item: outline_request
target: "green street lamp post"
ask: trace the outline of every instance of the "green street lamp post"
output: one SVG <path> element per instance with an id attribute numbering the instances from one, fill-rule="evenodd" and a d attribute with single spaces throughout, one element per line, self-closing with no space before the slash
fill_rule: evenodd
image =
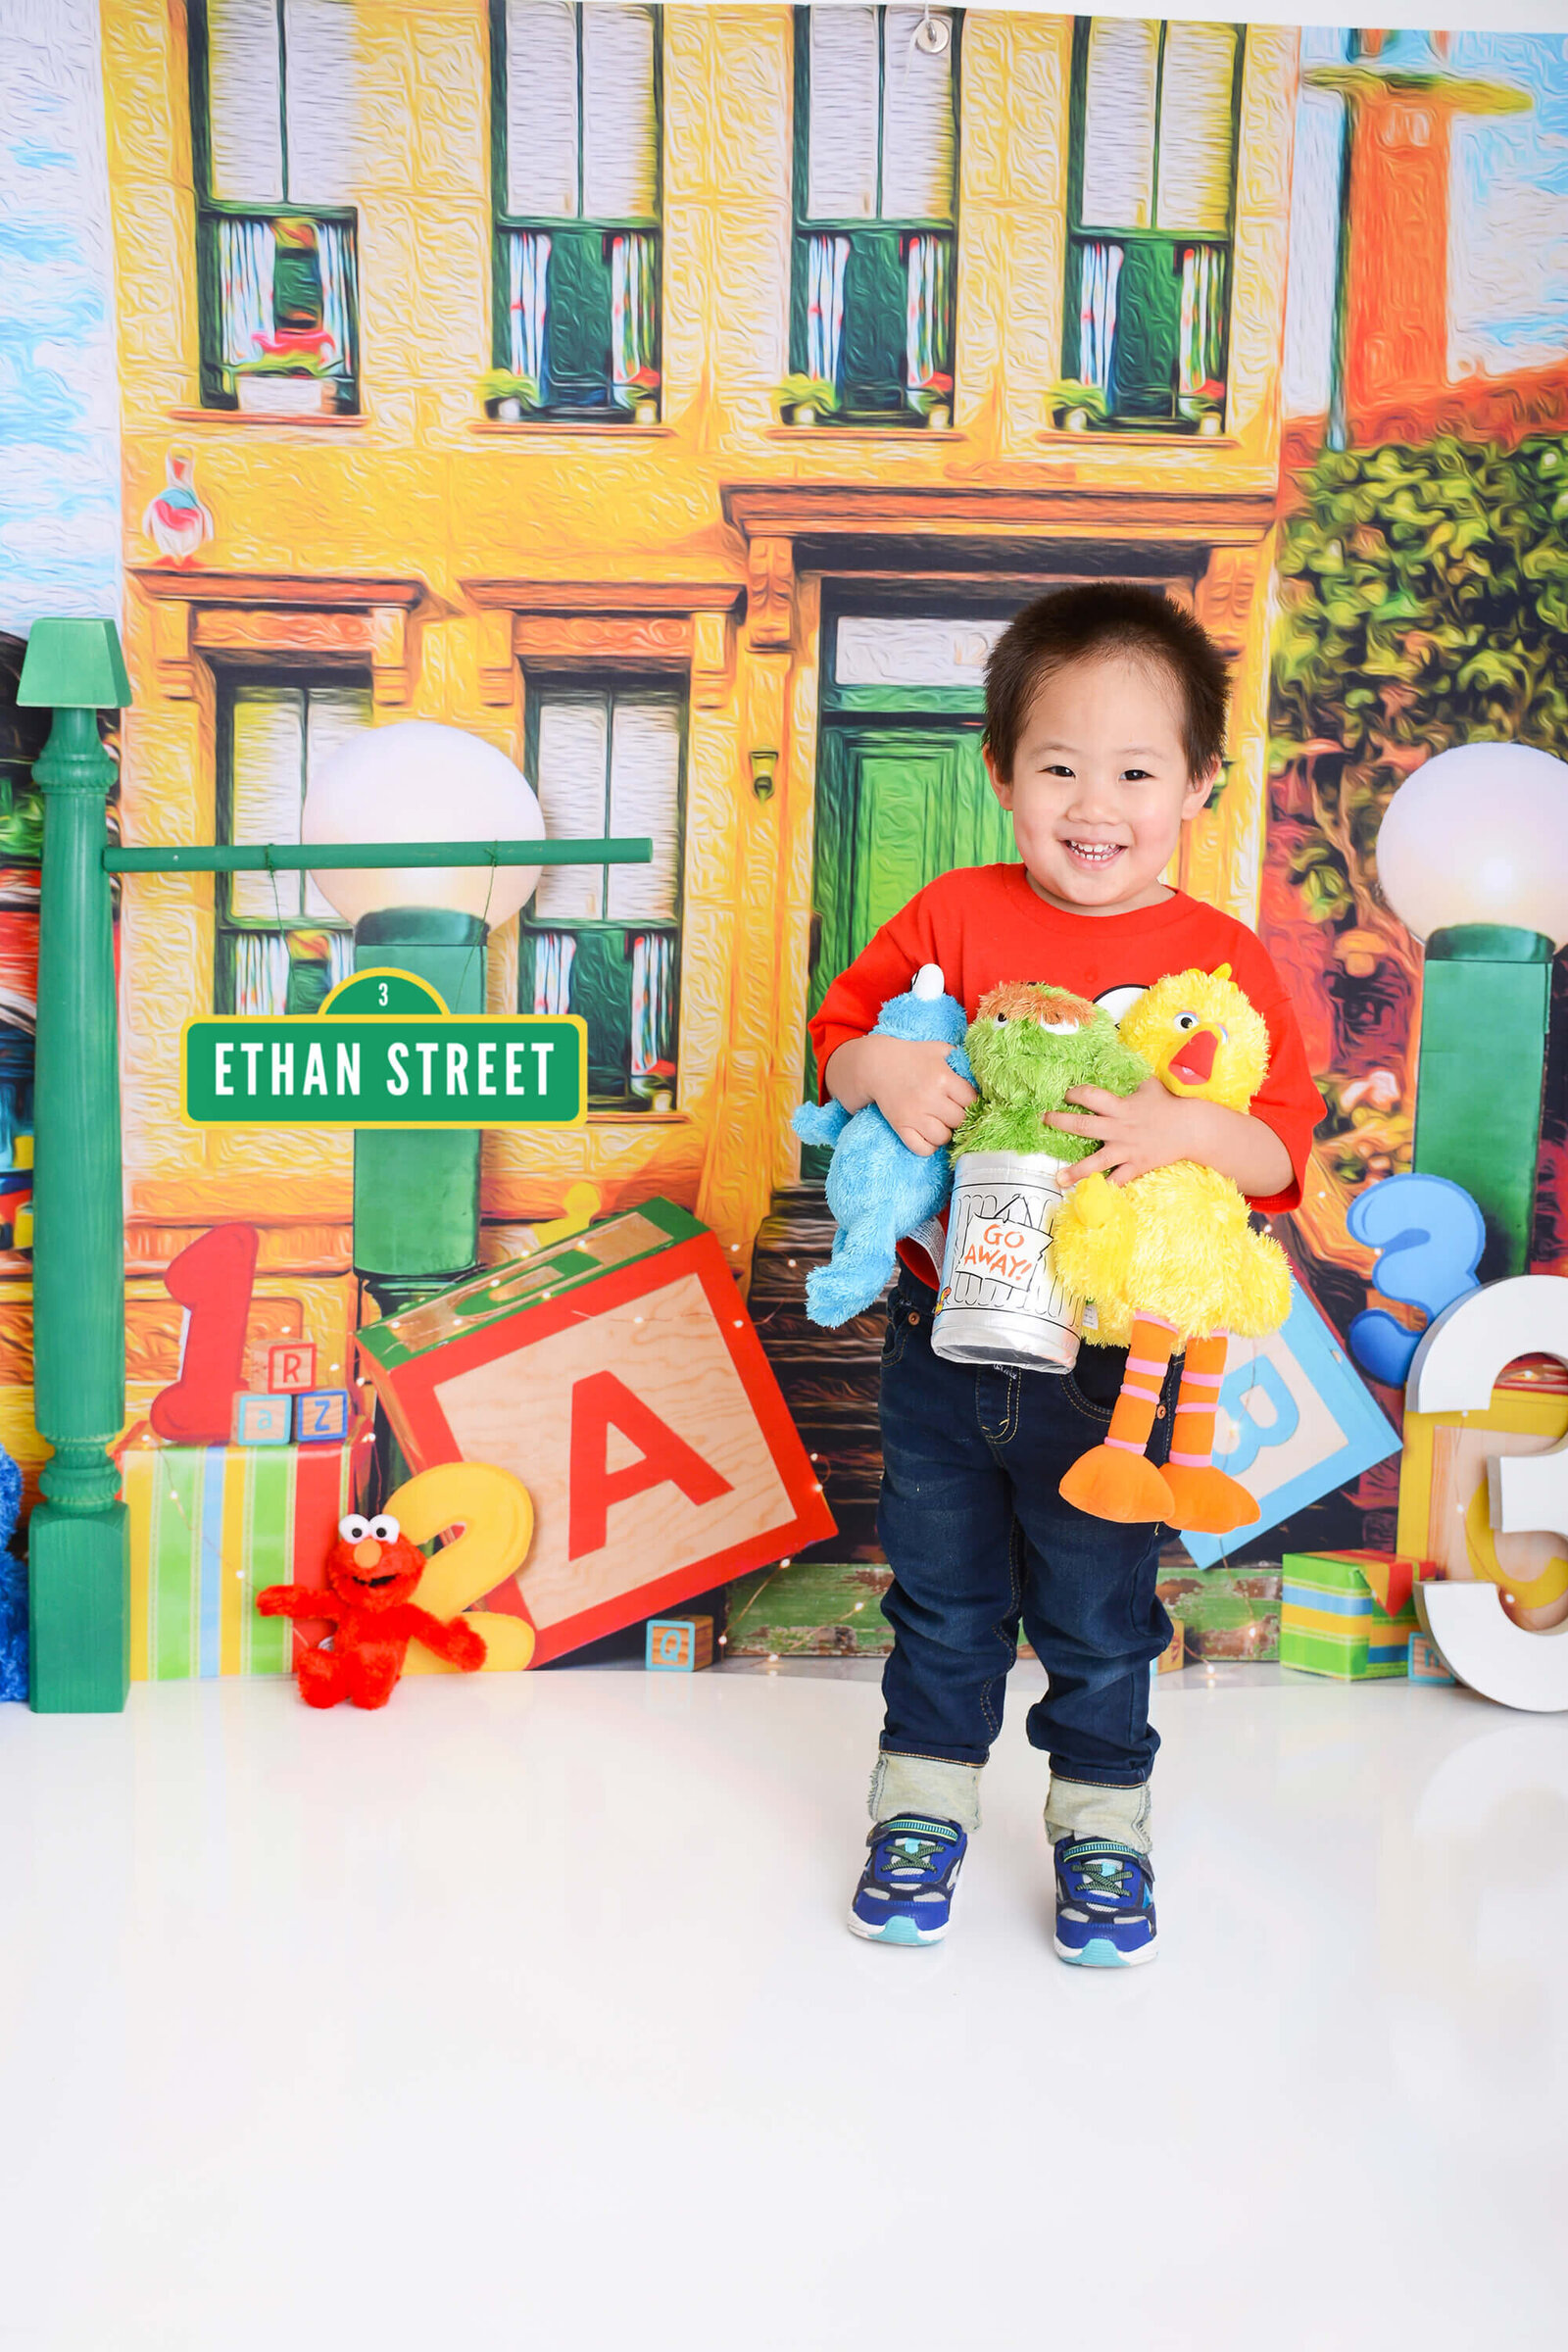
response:
<path id="1" fill-rule="evenodd" d="M 1392 800 L 1377 840 L 1378 880 L 1386 898 L 1425 949 L 1413 1166 L 1463 1185 L 1482 1209 L 1488 1236 L 1480 1273 L 1489 1281 L 1525 1273 L 1530 1263 L 1552 958 L 1568 939 L 1568 763 L 1517 743 L 1477 743 L 1446 752 L 1414 771 Z"/>
<path id="2" fill-rule="evenodd" d="M 117 769 L 98 737 L 97 710 L 123 708 L 131 698 L 117 631 L 111 621 L 43 619 L 30 632 L 18 702 L 54 708 L 52 730 L 33 771 L 44 800 L 36 1033 L 33 1330 L 35 1420 L 52 1452 L 29 1529 L 30 1699 L 37 1711 L 115 1712 L 125 1704 L 129 1673 L 127 1518 L 110 1451 L 124 1419 L 123 1240 L 117 1011 L 106 811 Z"/>
<path id="3" fill-rule="evenodd" d="M 35 1079 L 34 1384 L 36 1425 L 52 1449 L 29 1529 L 31 1705 L 40 1712 L 119 1711 L 128 1695 L 129 1565 L 127 1517 L 111 1449 L 124 1425 L 124 1252 L 117 1003 L 111 895 L 113 874 L 310 871 L 326 887 L 363 885 L 370 873 L 403 877 L 356 919 L 356 965 L 391 965 L 429 981 L 453 1012 L 483 1010 L 486 927 L 525 902 L 543 866 L 648 863 L 654 847 L 646 837 L 546 841 L 533 796 L 506 758 L 505 809 L 470 791 L 466 811 L 419 771 L 422 802 L 397 809 L 387 792 L 367 834 L 402 828 L 403 840 L 321 838 L 308 845 L 112 846 L 105 814 L 117 769 L 99 740 L 96 711 L 126 707 L 131 696 L 116 628 L 109 620 L 41 620 L 32 629 L 19 692 L 21 704 L 53 708 L 51 734 L 33 771 L 44 797 Z M 356 1135 L 356 1259 L 385 1306 L 423 1296 L 470 1268 L 476 1255 L 478 1130 Z M 449 870 L 479 874 L 477 912 L 443 881 Z M 414 723 L 372 733 L 383 747 L 391 734 L 462 737 L 461 731 Z M 415 839 L 433 805 L 459 840 Z M 475 754 L 449 745 L 449 758 L 471 766 Z M 480 829 L 484 813 L 515 819 Z"/>

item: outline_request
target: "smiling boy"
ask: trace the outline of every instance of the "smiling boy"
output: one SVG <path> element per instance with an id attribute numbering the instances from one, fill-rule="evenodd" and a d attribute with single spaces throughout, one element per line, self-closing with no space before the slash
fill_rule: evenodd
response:
<path id="1" fill-rule="evenodd" d="M 1028 1713 L 1028 1740 L 1051 1757 L 1046 1826 L 1056 1859 L 1056 1953 L 1068 1961 L 1117 1965 L 1148 1961 L 1156 1951 L 1150 1842 L 1150 1778 L 1158 1740 L 1148 1720 L 1149 1671 L 1172 1632 L 1155 1589 L 1163 1528 L 1091 1519 L 1059 1495 L 1063 1473 L 1105 1435 L 1127 1358 L 1086 1344 L 1068 1376 L 948 1364 L 930 1348 L 936 1268 L 910 1242 L 889 1306 L 881 1374 L 882 1490 L 878 1529 L 894 1580 L 882 1603 L 895 1640 L 884 1677 L 886 1715 L 869 1801 L 873 1827 L 849 1924 L 866 1938 L 912 1944 L 940 1939 L 979 1809 L 979 1777 L 998 1732 L 1021 1625 L 1051 1686 Z M 934 962 L 972 1019 L 981 997 L 1003 982 L 1045 981 L 1121 1012 L 1134 995 L 1168 973 L 1226 962 L 1269 1027 L 1271 1067 L 1249 1114 L 1172 1095 L 1152 1078 L 1127 1099 L 1083 1087 L 1046 1126 L 1091 1138 L 1099 1148 L 1072 1170 L 1121 1181 L 1184 1158 L 1228 1174 L 1259 1210 L 1294 1207 L 1321 1104 L 1282 982 L 1248 927 L 1165 885 L 1160 877 L 1218 777 L 1229 687 L 1222 658 L 1196 621 L 1156 591 L 1100 583 L 1062 591 L 1024 609 L 997 642 L 986 670 L 986 764 L 1022 862 L 949 872 L 917 895 L 831 986 L 810 1030 L 826 1090 L 852 1111 L 872 1101 L 913 1152 L 945 1150 L 973 1093 L 946 1064 L 947 1046 L 870 1035 L 881 1004 Z M 1179 1363 L 1167 1375 L 1152 1453 L 1167 1451 Z"/>

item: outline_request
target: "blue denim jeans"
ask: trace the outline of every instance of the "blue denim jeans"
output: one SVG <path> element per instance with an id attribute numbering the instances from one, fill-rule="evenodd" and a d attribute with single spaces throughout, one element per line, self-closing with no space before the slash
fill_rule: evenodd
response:
<path id="1" fill-rule="evenodd" d="M 933 1354 L 930 1336 L 935 1294 L 905 1269 L 890 1299 L 882 1361 L 880 1410 L 884 1469 L 878 1530 L 894 1580 L 881 1604 L 896 1637 L 882 1683 L 886 1707 L 881 1755 L 977 1768 L 1001 1730 L 1006 1675 L 1014 1661 L 1021 1623 L 1051 1686 L 1027 1715 L 1028 1740 L 1049 1753 L 1054 1780 L 1093 1788 L 1134 1790 L 1147 1784 L 1159 1740 L 1149 1722 L 1150 1667 L 1167 1645 L 1173 1629 L 1155 1591 L 1162 1525 L 1119 1525 L 1084 1515 L 1060 1496 L 1057 1485 L 1070 1464 L 1104 1437 L 1126 1360 L 1121 1351 L 1086 1348 L 1068 1376 L 959 1366 Z M 1162 1461 L 1168 1448 L 1180 1365 L 1170 1367 L 1150 1456 Z"/>

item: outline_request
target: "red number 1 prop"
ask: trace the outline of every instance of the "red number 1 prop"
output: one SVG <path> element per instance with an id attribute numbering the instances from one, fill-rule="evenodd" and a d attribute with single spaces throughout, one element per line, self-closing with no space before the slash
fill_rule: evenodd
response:
<path id="1" fill-rule="evenodd" d="M 258 1247 L 257 1229 L 240 1223 L 214 1227 L 178 1254 L 165 1273 L 165 1289 L 187 1312 L 178 1378 L 150 1404 L 149 1419 L 154 1432 L 167 1444 L 190 1446 L 223 1445 L 229 1441 L 234 1394 L 243 1387 L 244 1351 Z"/>

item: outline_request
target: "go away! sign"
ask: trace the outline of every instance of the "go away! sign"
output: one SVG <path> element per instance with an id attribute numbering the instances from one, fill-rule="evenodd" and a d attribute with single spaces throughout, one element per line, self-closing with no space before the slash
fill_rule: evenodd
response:
<path id="1" fill-rule="evenodd" d="M 569 1015 L 453 1015 L 430 985 L 404 971 L 359 971 L 335 989 L 314 1015 L 202 1017 L 188 1021 L 182 1034 L 181 1104 L 186 1118 L 196 1126 L 328 1126 L 374 1129 L 581 1125 L 586 1115 L 586 1031 L 582 1019 Z"/>

